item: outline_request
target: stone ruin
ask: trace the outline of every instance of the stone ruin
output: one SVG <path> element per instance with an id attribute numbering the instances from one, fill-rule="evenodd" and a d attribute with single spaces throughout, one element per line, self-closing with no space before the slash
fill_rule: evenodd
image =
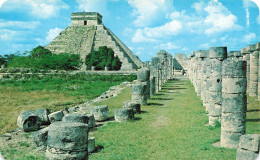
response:
<path id="1" fill-rule="evenodd" d="M 260 101 L 259 90 L 260 92 L 260 61 L 259 57 L 260 43 L 249 46 L 238 51 L 233 51 L 227 52 L 227 47 L 212 47 L 208 50 L 193 51 L 186 61 L 187 75 L 194 86 L 196 93 L 201 99 L 208 115 L 208 125 L 213 126 L 221 123 L 220 144 L 221 147 L 237 149 L 236 160 L 254 160 L 259 154 L 259 150 L 260 138 L 259 134 L 246 134 L 247 93 L 251 96 L 257 96 Z M 89 110 L 89 114 L 83 113 L 84 107 L 74 108 L 67 111 L 59 111 L 51 113 L 43 109 L 36 111 L 33 113 L 27 111 L 22 113 L 18 118 L 17 125 L 25 131 L 37 131 L 34 135 L 34 141 L 37 146 L 45 149 L 47 159 L 64 158 L 79 159 L 88 157 L 88 151 L 94 151 L 94 137 L 88 137 L 89 128 L 94 127 L 96 122 L 103 122 L 109 120 L 109 107 L 105 105 L 101 106 L 94 106 Z M 151 63 L 142 68 L 137 71 L 137 79 L 133 83 L 128 85 L 132 87 L 132 100 L 124 102 L 122 109 L 114 110 L 114 119 L 119 122 L 123 122 L 135 119 L 134 115 L 141 112 L 141 105 L 147 105 L 147 100 L 157 92 L 161 90 L 163 85 L 174 76 L 174 60 L 172 55 L 162 50 L 158 52 L 156 57 L 152 57 Z M 46 124 L 52 123 L 49 127 L 39 130 L 42 122 Z M 60 125 L 60 136 L 58 136 L 51 130 L 57 130 Z M 75 144 L 81 137 L 84 143 Z M 74 136 L 65 136 L 78 132 Z"/>
<path id="2" fill-rule="evenodd" d="M 79 54 L 82 60 L 85 60 L 86 57 L 91 51 L 98 50 L 98 48 L 102 46 L 106 46 L 112 49 L 119 58 L 122 63 L 121 70 L 135 70 L 143 66 L 143 63 L 139 59 L 119 38 L 114 35 L 112 31 L 105 26 L 102 22 L 102 17 L 99 13 L 95 12 L 77 12 L 71 14 L 72 24 L 63 31 L 48 45 L 44 47 L 56 54 L 62 53 L 66 53 Z M 81 69 L 86 71 L 86 66 L 83 65 Z"/>
<path id="3" fill-rule="evenodd" d="M 247 94 L 250 96 L 258 96 L 258 102 L 260 99 L 260 60 L 259 55 L 260 47 L 260 43 L 252 45 L 248 45 L 246 48 L 242 48 L 241 51 L 233 51 L 227 52 L 227 47 L 212 47 L 208 50 L 193 51 L 188 58 L 188 67 L 187 74 L 194 86 L 197 94 L 201 99 L 206 112 L 208 113 L 209 120 L 208 125 L 213 126 L 220 122 L 221 124 L 220 146 L 227 148 L 237 148 L 237 153 L 236 160 L 255 160 L 259 155 L 260 143 L 259 134 L 249 135 L 246 134 L 246 122 L 247 100 Z"/>

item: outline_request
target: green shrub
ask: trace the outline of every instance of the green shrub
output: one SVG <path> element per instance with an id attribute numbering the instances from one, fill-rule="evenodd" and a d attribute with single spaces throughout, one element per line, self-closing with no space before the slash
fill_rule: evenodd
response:
<path id="1" fill-rule="evenodd" d="M 22 55 L 15 55 L 8 63 L 8 68 L 14 68 L 12 67 L 23 68 L 32 68 L 32 72 L 35 72 L 41 70 L 47 70 L 51 69 L 56 70 L 75 70 L 79 68 L 82 64 L 82 60 L 80 59 L 80 55 L 76 54 L 63 53 L 56 55 L 58 54 L 53 54 L 47 49 L 41 46 L 39 46 L 35 48 L 26 56 Z"/>
<path id="2" fill-rule="evenodd" d="M 110 48 L 108 48 L 105 46 L 101 47 L 99 47 L 98 51 L 92 51 L 88 56 L 87 54 L 85 64 L 87 65 L 87 69 L 89 69 L 92 67 L 90 66 L 95 66 L 95 69 L 98 70 L 104 70 L 105 67 L 107 67 L 111 70 L 120 70 L 122 63 L 119 59 L 118 56 L 114 56 L 114 51 Z"/>

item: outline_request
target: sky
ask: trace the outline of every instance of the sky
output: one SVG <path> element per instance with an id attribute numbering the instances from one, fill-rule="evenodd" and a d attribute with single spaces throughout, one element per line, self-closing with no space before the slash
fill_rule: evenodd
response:
<path id="1" fill-rule="evenodd" d="M 103 17 L 103 24 L 107 27 L 137 55 L 143 61 L 148 61 L 160 50 L 165 50 L 174 56 L 174 53 L 186 53 L 188 56 L 192 51 L 208 49 L 211 47 L 222 46 L 227 46 L 229 51 L 235 51 L 260 41 L 260 0 L 0 0 L 0 55 L 9 54 L 14 53 L 18 51 L 23 52 L 31 50 L 39 45 L 46 46 L 63 30 L 67 28 L 71 23 L 71 12 L 99 12 Z"/>

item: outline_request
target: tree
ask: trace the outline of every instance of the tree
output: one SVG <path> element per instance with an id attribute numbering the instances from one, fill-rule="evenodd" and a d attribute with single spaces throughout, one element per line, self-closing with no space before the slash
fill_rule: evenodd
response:
<path id="1" fill-rule="evenodd" d="M 92 67 L 90 66 L 95 66 L 96 70 L 104 70 L 105 67 L 109 67 L 112 70 L 120 70 L 122 63 L 117 56 L 115 58 L 114 53 L 114 51 L 110 48 L 105 47 L 107 46 L 101 46 L 103 47 L 99 47 L 98 51 L 93 51 L 88 55 L 86 57 L 85 64 L 87 65 L 87 69 L 89 69 Z"/>

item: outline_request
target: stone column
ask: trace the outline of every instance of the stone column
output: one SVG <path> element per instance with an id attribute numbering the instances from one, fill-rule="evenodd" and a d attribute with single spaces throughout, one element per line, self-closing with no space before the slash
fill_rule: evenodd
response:
<path id="1" fill-rule="evenodd" d="M 255 51 L 250 54 L 250 81 L 249 88 L 250 86 L 249 91 L 249 96 L 257 96 L 258 90 L 258 71 L 259 55 L 259 51 Z"/>
<path id="2" fill-rule="evenodd" d="M 134 101 L 138 103 L 143 105 L 147 105 L 147 99 L 145 99 L 144 93 L 147 86 L 142 84 L 143 83 L 138 83 L 134 85 L 132 85 L 132 101 Z"/>
<path id="3" fill-rule="evenodd" d="M 152 69 L 151 74 L 154 78 L 155 76 L 155 91 L 158 92 L 159 91 L 158 87 L 159 83 L 159 71 L 158 67 L 159 61 L 160 59 L 157 57 L 152 57 L 151 62 L 151 67 Z"/>
<path id="4" fill-rule="evenodd" d="M 239 143 L 239 139 L 241 135 L 245 134 L 246 128 L 245 124 L 246 122 L 246 110 L 247 106 L 246 87 L 246 61 L 238 60 L 228 60 L 224 62 L 222 69 L 222 98 L 223 96 L 222 105 L 222 109 L 221 132 L 221 147 L 233 148 L 237 148 Z"/>
<path id="5" fill-rule="evenodd" d="M 213 125 L 214 126 L 216 121 L 220 121 L 221 119 L 221 109 L 222 89 L 222 63 L 225 58 L 226 60 L 227 54 L 227 47 L 211 47 L 210 49 L 209 56 L 211 65 L 210 70 L 211 68 L 211 75 L 209 80 L 211 84 L 211 86 L 209 89 L 209 106 L 208 110 L 209 114 L 209 125 Z"/>
<path id="6" fill-rule="evenodd" d="M 189 76 L 192 84 L 194 85 L 194 79 L 193 78 L 194 72 L 195 68 L 194 70 L 195 55 L 193 51 L 192 51 L 191 55 L 189 56 L 191 56 L 190 65 L 190 74 L 189 72 L 190 75 Z"/>
<path id="7" fill-rule="evenodd" d="M 258 66 L 258 101 L 260 101 L 260 53 L 259 53 L 259 57 Z M 259 41 L 256 45 L 256 49 L 258 52 L 260 52 L 260 43 Z"/>
<path id="8" fill-rule="evenodd" d="M 149 99 L 150 97 L 150 70 L 147 68 L 143 68 L 139 70 L 137 74 L 137 80 L 143 84 L 146 85 L 146 89 L 144 95 L 146 99 Z"/>
<path id="9" fill-rule="evenodd" d="M 208 58 L 209 54 L 209 50 L 200 50 L 199 53 L 199 58 L 200 56 L 202 60 L 201 63 L 201 67 L 199 76 L 201 77 L 200 86 L 200 92 L 201 100 L 203 101 L 203 105 L 207 100 L 207 98 L 206 97 L 208 93 L 205 92 L 208 90 L 207 85 L 207 81 L 208 79 L 207 74 L 207 70 L 209 67 L 209 60 Z"/>
<path id="10" fill-rule="evenodd" d="M 150 97 L 154 95 L 155 93 L 155 77 L 150 77 Z"/>
<path id="11" fill-rule="evenodd" d="M 247 73 L 246 71 L 247 81 L 247 93 L 249 93 L 249 88 L 250 74 L 250 52 L 246 49 L 248 48 L 243 48 L 242 47 L 241 52 L 243 55 L 243 60 L 247 62 L 247 68 L 246 66 Z"/>
<path id="12" fill-rule="evenodd" d="M 196 94 L 198 91 L 198 86 L 197 88 L 199 78 L 198 77 L 198 69 L 199 65 L 197 64 L 199 64 L 198 51 L 193 52 L 195 53 L 194 67 L 193 82 Z"/>
<path id="13" fill-rule="evenodd" d="M 49 128 L 48 134 L 47 145 L 46 155 L 46 159 L 50 160 L 63 159 L 82 159 L 87 160 L 88 158 L 88 126 L 87 124 L 71 122 L 56 122 L 52 124 L 51 124 Z"/>
<path id="14" fill-rule="evenodd" d="M 203 91 L 202 92 L 203 88 L 203 83 L 205 76 L 204 77 L 206 70 L 205 72 L 204 63 L 205 59 L 207 55 L 207 51 L 203 50 L 200 50 L 197 52 L 199 60 L 197 66 L 197 86 L 196 84 L 197 88 L 197 96 L 201 96 L 201 98 L 203 98 L 205 97 L 202 97 Z"/>

